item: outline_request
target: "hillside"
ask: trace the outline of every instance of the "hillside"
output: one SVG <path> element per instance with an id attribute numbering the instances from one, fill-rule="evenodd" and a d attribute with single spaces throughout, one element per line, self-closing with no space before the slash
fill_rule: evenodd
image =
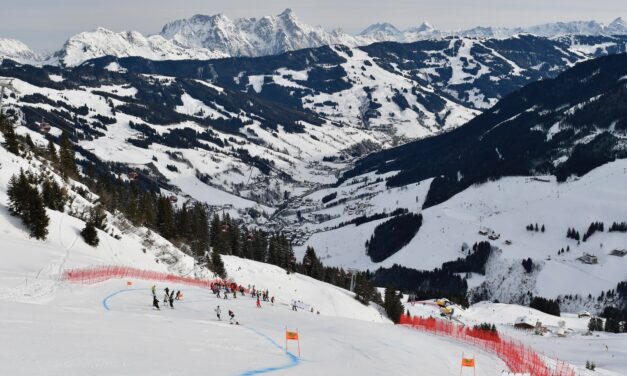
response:
<path id="1" fill-rule="evenodd" d="M 357 161 L 354 169 L 345 174 L 336 187 L 320 190 L 305 197 L 282 212 L 289 222 L 285 230 L 304 235 L 299 240 L 301 255 L 307 246 L 313 246 L 326 264 L 372 270 L 397 265 L 424 270 L 439 268 L 445 263 L 470 257 L 472 244 L 488 240 L 494 249 L 485 265 L 449 266 L 452 271 L 467 279 L 468 288 L 477 299 L 488 298 L 508 302 L 526 302 L 531 294 L 556 298 L 578 293 L 575 303 L 562 299 L 563 306 L 575 311 L 580 308 L 603 309 L 594 298 L 626 279 L 624 257 L 609 255 L 615 250 L 624 249 L 625 233 L 608 230 L 611 224 L 624 222 L 623 194 L 621 188 L 625 183 L 625 130 L 622 124 L 625 68 L 626 55 L 617 55 L 580 64 L 555 78 L 530 85 L 506 97 L 491 109 L 463 126 L 447 133 L 373 154 Z M 566 237 L 572 227 L 583 235 L 595 221 L 605 222 L 605 231 L 598 231 L 585 240 Z M 421 215 L 421 224 L 417 229 L 405 221 L 401 210 Z M 588 265 L 578 260 L 585 253 L 597 256 L 598 264 Z M 421 286 L 408 275 L 401 284 L 411 290 Z M 533 259 L 533 269 L 525 271 L 521 260 Z M 353 239 L 350 243 L 337 243 L 338 238 Z"/>
<path id="2" fill-rule="evenodd" d="M 352 293 L 299 274 L 288 274 L 283 268 L 230 256 L 223 257 L 228 275 L 243 285 L 251 284 L 260 289 L 267 289 L 276 299 L 274 304 L 264 301 L 259 309 L 248 294 L 228 299 L 218 299 L 208 289 L 156 281 L 159 298 L 165 287 L 183 291 L 184 299 L 176 302 L 173 309 L 163 307 L 159 312 L 150 307 L 150 287 L 156 282 L 131 278 L 112 280 L 91 285 L 73 284 L 61 278 L 66 270 L 77 268 L 117 265 L 172 273 L 176 275 L 214 277 L 208 270 L 195 268 L 190 256 L 156 234 L 148 235 L 146 229 L 132 226 L 107 212 L 108 232 L 99 231 L 100 243 L 97 247 L 88 246 L 78 232 L 85 223 L 76 217 L 96 199 L 89 191 L 74 192 L 80 184 L 70 180 L 65 183 L 44 163 L 35 158 L 26 159 L 9 153 L 0 146 L 1 167 L 0 182 L 0 240 L 3 245 L 3 262 L 0 271 L 1 300 L 5 307 L 0 314 L 0 321 L 11 324 L 0 334 L 0 342 L 12 344 L 0 353 L 0 370 L 17 376 L 43 372 L 50 375 L 84 372 L 96 375 L 123 372 L 149 373 L 155 375 L 183 372 L 190 375 L 206 374 L 208 367 L 217 374 L 254 374 L 297 367 L 299 374 L 312 375 L 348 367 L 355 374 L 380 374 L 384 369 L 405 374 L 414 369 L 416 357 L 397 348 L 410 349 L 434 375 L 456 370 L 464 346 L 390 325 L 375 306 L 366 306 L 355 300 Z M 45 210 L 50 219 L 48 238 L 43 241 L 30 238 L 18 218 L 7 214 L 7 178 L 21 169 L 37 173 L 46 171 L 64 187 L 68 189 L 70 200 L 64 212 Z M 482 366 L 476 371 L 480 375 L 495 375 L 505 366 L 494 356 L 480 352 L 476 355 Z M 300 333 L 302 358 L 294 346 L 286 354 L 283 345 L 285 326 Z M 233 310 L 240 325 L 228 325 L 227 310 Z M 298 300 L 300 309 L 294 313 L 290 308 L 291 300 Z M 156 354 L 167 354 L 174 362 L 155 359 Z M 222 306 L 222 321 L 216 318 L 214 308 Z M 312 307 L 316 313 L 307 312 L 304 307 Z M 50 351 L 51 342 L 55 347 L 54 356 Z"/>
<path id="3" fill-rule="evenodd" d="M 144 184 L 160 187 L 181 197 L 191 197 L 225 209 L 251 223 L 264 224 L 274 209 L 290 204 L 291 199 L 334 182 L 354 159 L 376 151 L 450 130 L 467 122 L 487 107 L 533 80 L 553 77 L 578 61 L 623 50 L 625 40 L 621 37 L 578 37 L 550 40 L 528 35 L 499 40 L 478 40 L 463 38 L 407 44 L 383 43 L 360 48 L 324 47 L 297 51 L 275 56 L 194 61 L 153 61 L 135 57 L 120 58 L 103 57 L 73 68 L 24 66 L 5 59 L 0 67 L 0 77 L 11 79 L 18 92 L 6 92 L 6 109 L 26 128 L 38 132 L 42 119 L 51 126 L 51 135 L 57 137 L 63 130 L 72 134 L 84 159 L 120 174 L 139 172 Z M 357 164 L 356 171 L 370 169 L 366 164 L 379 157 L 374 156 Z M 465 135 L 473 125 L 455 134 Z"/>

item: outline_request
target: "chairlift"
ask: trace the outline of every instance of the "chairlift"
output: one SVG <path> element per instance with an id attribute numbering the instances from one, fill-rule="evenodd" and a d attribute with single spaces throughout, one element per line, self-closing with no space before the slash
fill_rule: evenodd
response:
<path id="1" fill-rule="evenodd" d="M 170 203 L 176 203 L 178 200 L 177 196 L 173 194 L 169 196 L 169 199 Z"/>
<path id="2" fill-rule="evenodd" d="M 137 172 L 133 171 L 129 173 L 127 175 L 130 181 L 136 181 L 138 179 L 139 175 Z"/>
<path id="3" fill-rule="evenodd" d="M 46 134 L 50 132 L 51 128 L 50 124 L 45 121 L 46 120 L 42 118 L 42 119 L 39 126 L 39 131 L 42 133 Z"/>

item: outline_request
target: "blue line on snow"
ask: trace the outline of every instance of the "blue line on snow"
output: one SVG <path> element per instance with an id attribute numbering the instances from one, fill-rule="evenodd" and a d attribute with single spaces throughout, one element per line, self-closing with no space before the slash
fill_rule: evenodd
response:
<path id="1" fill-rule="evenodd" d="M 289 363 L 281 366 L 269 367 L 245 371 L 239 375 L 242 376 L 258 375 L 291 368 L 300 364 L 301 362 L 300 358 L 290 352 L 286 352 L 286 355 L 289 359 Z M 115 296 L 124 293 L 137 291 L 150 290 L 146 288 L 134 288 L 130 289 L 125 289 L 119 290 L 109 295 L 102 300 L 102 304 L 105 310 L 110 311 L 108 301 Z M 282 351 L 283 347 L 267 335 L 260 331 L 251 327 L 244 327 L 248 329 L 272 343 L 275 347 Z"/>
<path id="2" fill-rule="evenodd" d="M 252 370 L 246 371 L 240 374 L 240 376 L 246 376 L 255 375 L 273 372 L 275 371 L 288 369 L 296 366 L 300 364 L 301 360 L 295 355 L 287 351 L 286 355 L 290 361 L 288 364 L 280 366 L 270 367 Z M 274 346 L 283 351 L 283 347 L 267 335 L 261 332 L 256 329 L 250 327 L 246 327 L 258 335 L 266 339 L 271 342 Z"/>
<path id="3" fill-rule="evenodd" d="M 108 304 L 109 299 L 119 294 L 133 291 L 150 290 L 146 288 L 134 288 L 132 289 L 125 289 L 117 291 L 109 295 L 102 300 L 102 304 L 105 310 L 110 311 L 110 308 Z"/>

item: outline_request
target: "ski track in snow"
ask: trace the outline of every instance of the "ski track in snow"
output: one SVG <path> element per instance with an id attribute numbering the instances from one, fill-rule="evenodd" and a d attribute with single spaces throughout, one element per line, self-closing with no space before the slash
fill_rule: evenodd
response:
<path id="1" fill-rule="evenodd" d="M 286 355 L 289 359 L 289 363 L 284 365 L 267 367 L 245 371 L 239 375 L 242 376 L 258 375 L 291 368 L 299 365 L 301 361 L 299 357 L 287 351 Z M 111 311 L 109 304 L 109 300 L 114 297 L 121 294 L 130 292 L 145 291 L 150 289 L 144 288 L 132 288 L 128 289 L 124 289 L 116 291 L 105 297 L 102 301 L 103 308 L 107 311 Z M 257 335 L 267 340 L 280 350 L 283 350 L 283 347 L 270 337 L 258 330 L 254 328 L 246 326 L 247 330 L 248 329 Z"/>

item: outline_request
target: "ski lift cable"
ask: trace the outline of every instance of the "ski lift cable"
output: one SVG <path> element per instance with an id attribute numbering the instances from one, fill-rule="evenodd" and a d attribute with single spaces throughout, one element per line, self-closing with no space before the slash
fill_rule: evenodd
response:
<path id="1" fill-rule="evenodd" d="M 32 107 L 20 107 L 21 111 L 27 110 L 31 112 L 31 113 L 40 117 L 48 123 L 56 127 L 66 131 L 69 129 L 75 136 L 76 134 L 76 127 L 72 128 L 71 126 L 63 125 L 55 121 L 50 120 L 50 118 L 43 115 Z"/>

